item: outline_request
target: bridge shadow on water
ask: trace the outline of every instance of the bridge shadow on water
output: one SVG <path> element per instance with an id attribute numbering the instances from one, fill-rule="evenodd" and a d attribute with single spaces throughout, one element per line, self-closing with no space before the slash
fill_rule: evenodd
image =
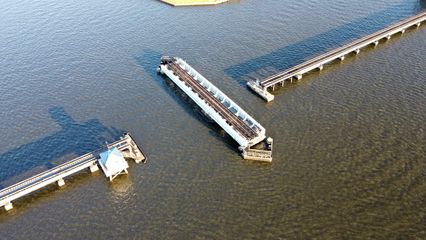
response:
<path id="1" fill-rule="evenodd" d="M 321 54 L 364 36 L 384 28 L 411 15 L 403 11 L 406 4 L 402 3 L 372 14 L 366 17 L 358 19 L 320 34 L 305 39 L 299 42 L 286 46 L 268 54 L 252 59 L 225 69 L 226 74 L 237 81 L 245 87 L 247 81 L 252 80 L 257 78 L 261 79 L 280 71 L 287 69 L 303 62 Z M 426 0 L 420 0 L 420 7 L 416 11 L 426 8 Z"/>
<path id="2" fill-rule="evenodd" d="M 0 176 L 1 188 L 5 187 L 3 182 L 10 179 L 18 176 L 34 168 L 42 167 L 47 168 L 51 168 L 56 165 L 53 162 L 68 155 L 74 155 L 79 156 L 102 147 L 107 142 L 111 142 L 116 140 L 125 132 L 114 128 L 109 128 L 105 126 L 97 119 L 92 119 L 82 123 L 77 122 L 61 107 L 53 107 L 48 110 L 51 117 L 61 128 L 61 130 L 51 135 L 11 150 L 4 153 L 0 154 Z"/>
<path id="3" fill-rule="evenodd" d="M 197 120 L 205 126 L 210 129 L 209 134 L 215 138 L 220 141 L 224 141 L 229 149 L 239 153 L 238 150 L 238 143 L 227 134 L 216 122 L 205 115 L 200 107 L 177 86 L 167 76 L 157 73 L 157 67 L 159 66 L 161 57 L 164 56 L 160 53 L 152 50 L 145 50 L 141 56 L 134 58 L 137 62 L 161 88 L 165 90 L 167 94 L 185 110 L 189 115 Z"/>

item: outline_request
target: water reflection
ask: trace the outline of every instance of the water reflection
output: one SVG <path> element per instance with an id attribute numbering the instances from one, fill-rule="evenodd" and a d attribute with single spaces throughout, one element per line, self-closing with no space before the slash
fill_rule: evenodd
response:
<path id="1" fill-rule="evenodd" d="M 122 175 L 118 177 L 112 182 L 111 181 L 111 186 L 112 192 L 116 198 L 122 198 L 129 194 L 131 192 L 133 192 L 133 184 L 130 176 L 128 175 Z"/>

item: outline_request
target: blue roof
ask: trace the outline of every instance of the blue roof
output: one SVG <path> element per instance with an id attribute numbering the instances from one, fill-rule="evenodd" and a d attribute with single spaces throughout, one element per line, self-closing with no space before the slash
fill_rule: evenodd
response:
<path id="1" fill-rule="evenodd" d="M 101 157 L 100 161 L 104 164 L 106 163 L 107 159 L 111 156 L 117 156 L 123 158 L 123 156 L 121 152 L 115 147 L 111 149 L 108 149 L 107 151 L 100 153 L 100 157 Z"/>

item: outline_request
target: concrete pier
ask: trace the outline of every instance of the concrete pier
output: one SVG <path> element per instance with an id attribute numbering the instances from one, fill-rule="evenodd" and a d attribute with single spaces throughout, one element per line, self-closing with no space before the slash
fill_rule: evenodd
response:
<path id="1" fill-rule="evenodd" d="M 55 183 L 60 187 L 65 186 L 65 178 L 83 170 L 89 169 L 90 173 L 99 170 L 98 164 L 99 154 L 106 149 L 104 149 L 98 149 L 98 150 L 91 152 L 48 170 L 13 185 L 0 190 L 0 207 L 4 207 L 7 212 L 13 208 L 12 201 L 25 196 L 35 191 L 53 183 Z M 107 149 L 112 148 L 116 148 L 123 153 L 123 156 L 127 158 L 133 158 L 137 162 L 146 161 L 146 158 L 141 149 L 139 148 L 130 134 L 125 133 L 121 139 L 113 143 L 105 145 Z"/>
<path id="2" fill-rule="evenodd" d="M 315 69 L 322 69 L 324 65 L 332 62 L 337 59 L 344 60 L 346 55 L 353 53 L 358 54 L 362 48 L 366 47 L 372 44 L 376 47 L 380 42 L 380 40 L 385 39 L 389 40 L 391 36 L 399 33 L 403 34 L 409 28 L 415 26 L 419 27 L 422 22 L 426 21 L 426 12 L 424 12 L 392 25 L 384 29 L 369 35 L 350 43 L 326 53 L 305 62 L 289 69 L 266 78 L 260 81 L 250 81 L 247 85 L 268 102 L 273 100 L 273 97 L 264 98 L 268 95 L 270 90 L 274 91 L 277 84 L 283 85 L 282 82 L 287 81 L 292 81 L 293 78 L 301 79 L 303 74 L 307 73 Z"/>
<path id="3" fill-rule="evenodd" d="M 13 209 L 13 204 L 10 202 L 6 202 L 8 203 L 5 203 L 4 207 L 6 211 L 8 211 L 12 209 Z"/>
<path id="4" fill-rule="evenodd" d="M 89 169 L 91 173 L 95 172 L 99 170 L 99 168 L 97 164 L 94 164 L 90 166 Z"/>
<path id="5" fill-rule="evenodd" d="M 58 186 L 61 187 L 65 185 L 65 181 L 63 179 L 59 179 L 57 182 Z"/>

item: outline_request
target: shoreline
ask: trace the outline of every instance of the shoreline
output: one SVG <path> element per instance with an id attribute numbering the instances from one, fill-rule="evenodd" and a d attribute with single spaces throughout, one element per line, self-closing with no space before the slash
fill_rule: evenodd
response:
<path id="1" fill-rule="evenodd" d="M 203 1 L 195 0 L 159 0 L 162 2 L 168 4 L 172 6 L 178 7 L 187 6 L 201 6 L 216 5 L 224 3 L 230 1 L 228 0 L 201 0 Z"/>

